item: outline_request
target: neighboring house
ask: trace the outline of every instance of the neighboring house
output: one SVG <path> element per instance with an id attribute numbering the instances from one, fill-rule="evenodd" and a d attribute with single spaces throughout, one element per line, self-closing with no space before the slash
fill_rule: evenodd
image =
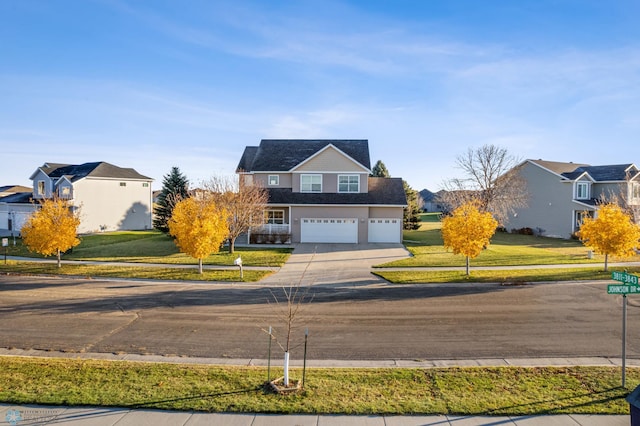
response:
<path id="1" fill-rule="evenodd" d="M 445 209 L 439 202 L 438 196 L 442 194 L 445 191 L 439 191 L 438 193 L 434 193 L 427 189 L 424 189 L 419 192 L 420 200 L 420 208 L 425 212 L 441 212 Z"/>
<path id="2" fill-rule="evenodd" d="M 570 238 L 579 228 L 585 217 L 595 217 L 599 203 L 616 198 L 633 206 L 640 206 L 640 170 L 633 164 L 592 166 L 585 164 L 566 163 L 538 160 L 526 160 L 517 167 L 522 177 L 526 180 L 529 196 L 528 207 L 519 209 L 508 220 L 505 226 L 508 230 L 531 228 L 534 233 L 551 237 Z"/>
<path id="3" fill-rule="evenodd" d="M 33 188 L 31 193 L 0 198 L 0 228 L 19 231 L 30 214 L 38 208 L 38 201 L 56 196 L 69 200 L 70 204 L 79 211 L 81 222 L 78 232 L 83 233 L 123 230 L 136 230 L 151 229 L 152 201 L 151 178 L 142 175 L 130 168 L 121 168 L 105 162 L 94 162 L 77 165 L 46 163 L 35 171 L 30 178 L 33 182 Z"/>
<path id="4" fill-rule="evenodd" d="M 360 243 L 401 243 L 403 210 L 407 203 L 401 178 L 370 177 L 370 161 L 368 140 L 262 140 L 259 146 L 247 146 L 237 168 L 241 183 L 246 185 L 259 184 L 268 189 L 269 199 L 267 208 L 264 212 L 265 225 L 260 229 L 253 229 L 252 233 L 289 233 L 291 242 Z"/>
<path id="5" fill-rule="evenodd" d="M 0 198 L 18 193 L 30 192 L 31 188 L 25 186 L 19 185 L 9 185 L 5 186 L 0 186 Z"/>

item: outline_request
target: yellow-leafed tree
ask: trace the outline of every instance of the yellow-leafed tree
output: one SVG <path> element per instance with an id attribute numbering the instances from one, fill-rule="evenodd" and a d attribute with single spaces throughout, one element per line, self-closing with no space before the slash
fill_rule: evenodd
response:
<path id="1" fill-rule="evenodd" d="M 44 200 L 41 204 L 41 208 L 32 214 L 21 229 L 22 238 L 24 243 L 30 251 L 38 253 L 46 256 L 57 255 L 57 266 L 61 267 L 61 253 L 66 251 L 78 245 L 80 241 L 77 236 L 77 229 L 80 223 L 80 220 L 77 214 L 73 212 L 68 202 L 62 199 L 55 198 Z"/>
<path id="2" fill-rule="evenodd" d="M 608 271 L 608 256 L 611 255 L 624 257 L 628 257 L 634 255 L 634 249 L 638 247 L 640 242 L 640 227 L 632 221 L 631 216 L 623 211 L 618 205 L 609 203 L 601 206 L 598 211 L 596 218 L 586 218 L 583 222 L 577 235 L 585 246 L 605 255 L 604 271 Z"/>
<path id="3" fill-rule="evenodd" d="M 224 240 L 228 234 L 227 212 L 219 207 L 207 196 L 188 198 L 178 202 L 173 209 L 171 218 L 168 222 L 169 232 L 175 239 L 176 244 L 181 251 L 199 261 L 199 274 L 203 272 L 203 259 L 213 253 L 218 252 Z"/>
<path id="4" fill-rule="evenodd" d="M 442 228 L 442 234 L 445 248 L 452 250 L 454 254 L 463 254 L 466 258 L 466 275 L 470 274 L 469 267 L 470 259 L 478 256 L 484 248 L 488 246 L 491 238 L 494 234 L 497 227 L 498 223 L 490 213 L 480 211 L 477 202 L 469 201 L 454 210 L 452 215 L 443 219 Z"/>

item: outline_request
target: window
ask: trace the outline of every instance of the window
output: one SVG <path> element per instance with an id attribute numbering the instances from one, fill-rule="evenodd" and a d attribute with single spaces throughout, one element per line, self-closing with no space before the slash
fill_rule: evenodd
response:
<path id="1" fill-rule="evenodd" d="M 322 175 L 317 174 L 315 175 L 301 175 L 301 186 L 300 188 L 301 192 L 322 192 Z"/>
<path id="2" fill-rule="evenodd" d="M 635 182 L 631 184 L 631 198 L 635 200 L 636 200 L 640 199 L 640 183 L 635 183 Z"/>
<path id="3" fill-rule="evenodd" d="M 148 182 L 144 182 L 143 181 L 142 186 L 146 188 L 149 187 L 149 183 Z"/>
<path id="4" fill-rule="evenodd" d="M 266 210 L 268 211 L 264 211 L 264 217 L 265 223 L 270 224 L 284 224 L 284 211 L 282 210 Z"/>
<path id="5" fill-rule="evenodd" d="M 126 187 L 126 182 L 120 182 L 120 187 Z"/>
<path id="6" fill-rule="evenodd" d="M 359 175 L 338 175 L 338 192 L 350 192 L 355 193 L 359 192 Z"/>
<path id="7" fill-rule="evenodd" d="M 586 199 L 590 198 L 589 193 L 589 186 L 588 182 L 578 182 L 576 185 L 576 199 Z"/>
<path id="8" fill-rule="evenodd" d="M 37 184 L 37 194 L 40 195 L 45 195 L 45 181 L 38 181 Z"/>
<path id="9" fill-rule="evenodd" d="M 69 196 L 71 191 L 70 192 L 71 188 L 69 186 L 65 186 L 61 188 L 61 195 L 64 196 Z"/>
<path id="10" fill-rule="evenodd" d="M 279 184 L 279 175 L 269 175 L 268 178 L 268 185 L 271 186 L 278 186 Z"/>

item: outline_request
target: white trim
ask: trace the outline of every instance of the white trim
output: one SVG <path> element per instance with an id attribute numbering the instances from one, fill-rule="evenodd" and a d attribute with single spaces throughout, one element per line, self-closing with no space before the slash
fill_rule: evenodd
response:
<path id="1" fill-rule="evenodd" d="M 346 173 L 342 174 L 338 174 L 337 176 L 336 183 L 337 187 L 336 189 L 337 193 L 347 194 L 355 194 L 360 193 L 360 174 L 354 173 Z M 357 187 L 356 191 L 351 191 L 349 190 L 345 191 L 341 191 L 340 188 L 341 182 L 340 184 L 340 179 L 341 177 L 345 177 L 349 178 L 352 177 L 356 177 L 357 179 Z M 348 189 L 351 184 L 350 182 L 346 183 Z"/>
<path id="2" fill-rule="evenodd" d="M 322 174 L 314 173 L 303 173 L 301 174 L 300 175 L 300 192 L 303 193 L 322 193 L 323 191 L 323 176 Z M 313 188 L 314 183 L 312 178 L 312 182 L 310 184 L 311 189 L 309 190 L 304 190 L 303 187 L 303 183 L 302 181 L 305 176 L 312 177 L 319 177 L 320 179 L 320 188 L 318 191 L 314 191 Z"/>

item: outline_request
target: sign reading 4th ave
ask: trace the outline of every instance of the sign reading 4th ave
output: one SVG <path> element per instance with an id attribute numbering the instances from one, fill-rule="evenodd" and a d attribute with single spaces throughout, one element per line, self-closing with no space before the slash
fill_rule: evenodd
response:
<path id="1" fill-rule="evenodd" d="M 626 272 L 618 272 L 614 271 L 613 273 L 612 271 L 612 279 L 623 283 L 638 286 L 639 282 L 639 277 L 635 275 L 630 274 Z"/>

